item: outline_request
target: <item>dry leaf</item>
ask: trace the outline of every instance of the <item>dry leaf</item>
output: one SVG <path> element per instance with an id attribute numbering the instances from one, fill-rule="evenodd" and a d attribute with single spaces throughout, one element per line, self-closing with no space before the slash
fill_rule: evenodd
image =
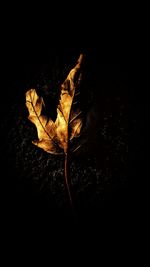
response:
<path id="1" fill-rule="evenodd" d="M 61 86 L 61 92 L 59 104 L 57 108 L 57 117 L 55 122 L 43 115 L 42 114 L 42 110 L 44 106 L 43 98 L 38 96 L 35 89 L 29 90 L 26 94 L 26 105 L 28 109 L 29 113 L 29 120 L 34 123 L 37 129 L 38 139 L 39 140 L 32 142 L 37 146 L 41 148 L 47 152 L 53 154 L 65 154 L 65 178 L 69 194 L 71 201 L 71 196 L 68 183 L 68 157 L 70 146 L 70 141 L 75 138 L 80 136 L 81 131 L 82 127 L 82 113 L 78 106 L 75 102 L 75 96 L 80 94 L 80 84 L 82 77 L 81 70 L 83 59 L 83 55 L 81 54 L 76 65 L 70 72 L 63 84 Z"/>

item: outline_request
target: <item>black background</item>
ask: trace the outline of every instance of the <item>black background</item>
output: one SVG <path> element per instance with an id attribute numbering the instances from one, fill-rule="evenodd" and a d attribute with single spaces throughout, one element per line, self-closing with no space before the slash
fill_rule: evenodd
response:
<path id="1" fill-rule="evenodd" d="M 133 88 L 133 83 L 129 78 L 131 71 L 131 63 L 123 58 L 117 58 L 117 62 L 113 61 L 102 52 L 100 48 L 92 46 L 91 48 L 69 48 L 63 49 L 49 48 L 47 52 L 39 53 L 34 53 L 35 59 L 33 59 L 33 55 L 30 51 L 25 62 L 25 56 L 22 51 L 20 59 L 15 61 L 15 55 L 11 53 L 9 59 L 9 64 L 4 66 L 4 76 L 5 86 L 2 90 L 1 106 L 2 128 L 2 143 L 1 158 L 3 174 L 4 186 L 2 190 L 4 207 L 5 212 L 7 216 L 7 223 L 11 220 L 13 227 L 22 229 L 27 228 L 32 229 L 38 225 L 38 231 L 41 231 L 41 227 L 45 226 L 50 229 L 59 229 L 65 227 L 83 229 L 96 229 L 103 232 L 103 227 L 113 230 L 118 228 L 126 230 L 128 227 L 132 227 L 132 220 L 134 216 L 135 208 L 135 203 L 133 183 L 133 177 L 135 170 L 136 154 L 138 151 L 136 138 L 129 153 L 129 139 L 130 135 L 134 134 L 136 126 L 135 108 L 132 101 L 134 93 Z M 28 178 L 23 172 L 20 180 L 20 173 L 24 171 L 16 163 L 16 154 L 19 150 L 14 149 L 18 134 L 14 134 L 16 128 L 22 127 L 22 122 L 25 120 L 28 126 L 28 132 L 30 127 L 25 116 L 25 111 L 20 111 L 25 109 L 25 102 L 24 93 L 30 88 L 37 85 L 37 81 L 42 73 L 50 72 L 55 77 L 53 81 L 53 87 L 58 86 L 57 77 L 62 81 L 70 67 L 81 52 L 85 52 L 87 59 L 87 83 L 91 85 L 97 109 L 97 116 L 101 122 L 100 127 L 104 128 L 104 117 L 108 117 L 107 124 L 107 128 L 109 132 L 105 141 L 105 146 L 100 139 L 96 153 L 100 167 L 105 171 L 105 156 L 111 158 L 108 172 L 113 170 L 113 164 L 117 164 L 118 171 L 116 177 L 113 173 L 110 180 L 105 176 L 102 185 L 104 189 L 102 195 L 95 195 L 96 190 L 96 185 L 88 188 L 88 193 L 84 187 L 83 192 L 76 197 L 77 214 L 75 219 L 67 204 L 58 207 L 54 197 L 52 200 L 47 200 L 46 193 L 35 193 L 34 187 L 31 181 L 26 183 L 24 179 Z M 108 145 L 109 136 L 111 141 L 116 140 L 123 142 L 123 149 L 118 150 L 118 162 L 113 163 L 113 154 L 116 149 Z M 122 114 L 120 118 L 123 131 L 115 130 L 115 127 L 119 127 L 118 116 L 121 110 Z M 121 159 L 123 153 L 124 164 L 120 165 L 119 157 Z M 59 69 L 58 74 L 52 72 L 53 68 Z M 29 132 L 26 137 L 32 140 Z M 56 197 L 58 197 L 56 181 Z M 93 200 L 88 202 L 92 194 Z M 26 131 L 26 127 L 23 127 L 22 132 Z M 114 141 L 114 146 L 117 145 L 118 141 Z M 113 118 L 116 124 L 113 126 Z M 99 150 L 102 151 L 99 157 Z M 20 140 L 20 145 L 24 140 Z M 105 150 L 107 146 L 107 153 Z M 115 139 L 117 135 L 118 139 Z M 19 157 L 21 157 L 20 151 Z"/>

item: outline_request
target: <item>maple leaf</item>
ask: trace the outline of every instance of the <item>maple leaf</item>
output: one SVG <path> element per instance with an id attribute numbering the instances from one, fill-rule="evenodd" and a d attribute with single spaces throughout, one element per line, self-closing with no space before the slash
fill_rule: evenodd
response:
<path id="1" fill-rule="evenodd" d="M 34 141 L 32 143 L 47 152 L 53 154 L 58 155 L 65 154 L 65 168 L 64 166 L 65 174 L 65 180 L 70 200 L 72 204 L 72 199 L 68 182 L 69 176 L 69 169 L 68 162 L 70 150 L 70 145 L 73 139 L 80 136 L 83 124 L 82 117 L 82 112 L 79 107 L 78 103 L 75 99 L 80 93 L 80 85 L 82 78 L 82 71 L 83 55 L 81 54 L 75 66 L 69 73 L 65 81 L 61 86 L 61 92 L 60 97 L 59 104 L 57 108 L 57 117 L 55 121 L 42 114 L 43 107 L 45 106 L 43 98 L 38 96 L 35 89 L 30 89 L 26 94 L 26 105 L 28 109 L 29 113 L 28 119 L 33 123 L 34 123 L 37 129 L 38 140 Z M 77 146 L 74 150 L 75 151 L 81 146 Z"/>

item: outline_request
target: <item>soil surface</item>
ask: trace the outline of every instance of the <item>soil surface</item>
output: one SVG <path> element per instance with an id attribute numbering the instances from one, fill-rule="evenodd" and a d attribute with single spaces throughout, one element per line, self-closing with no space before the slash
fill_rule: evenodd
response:
<path id="1" fill-rule="evenodd" d="M 5 101 L 1 101 L 2 113 L 2 118 L 1 129 L 3 141 L 1 144 L 1 160 L 4 173 L 4 177 L 7 182 L 4 200 L 8 202 L 8 206 L 14 216 L 21 216 L 21 218 L 32 218 L 32 217 L 48 219 L 56 222 L 56 218 L 62 221 L 65 218 L 73 218 L 66 189 L 64 183 L 64 157 L 51 155 L 38 148 L 32 144 L 32 140 L 37 139 L 37 133 L 33 124 L 27 119 L 28 113 L 25 103 L 25 92 L 31 88 L 35 88 L 39 94 L 43 96 L 47 107 L 47 114 L 54 119 L 56 116 L 56 110 L 58 102 L 60 85 L 77 60 L 79 54 L 77 50 L 75 53 L 67 52 L 63 54 L 50 53 L 47 63 L 22 64 L 17 66 L 10 64 L 8 72 L 9 78 L 6 84 Z M 120 218 L 124 219 L 129 216 L 131 196 L 130 187 L 130 180 L 128 175 L 129 145 L 129 110 L 128 87 L 128 78 L 127 67 L 119 64 L 100 64 L 100 59 L 93 54 L 88 54 L 84 78 L 83 95 L 83 103 L 84 108 L 90 111 L 90 128 L 88 132 L 88 141 L 78 153 L 71 158 L 70 167 L 70 185 L 73 197 L 75 217 L 77 221 L 97 221 L 97 217 L 101 217 L 100 221 L 109 219 L 113 220 Z M 131 125 L 134 127 L 134 118 Z"/>

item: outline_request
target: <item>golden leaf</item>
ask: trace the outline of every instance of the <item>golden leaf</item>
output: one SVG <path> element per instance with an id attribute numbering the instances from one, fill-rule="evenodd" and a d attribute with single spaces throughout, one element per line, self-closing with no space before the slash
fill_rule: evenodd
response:
<path id="1" fill-rule="evenodd" d="M 44 104 L 43 98 L 38 96 L 35 89 L 30 89 L 26 94 L 26 105 L 28 109 L 29 113 L 29 120 L 34 123 L 37 129 L 38 140 L 32 143 L 47 152 L 53 154 L 65 154 L 65 180 L 69 195 L 70 201 L 72 204 L 72 200 L 68 183 L 68 157 L 70 145 L 70 141 L 75 138 L 80 136 L 81 131 L 82 127 L 82 113 L 78 106 L 74 101 L 76 95 L 80 94 L 80 84 L 82 77 L 81 70 L 83 59 L 83 55 L 81 54 L 75 67 L 71 70 L 63 84 L 61 86 L 61 92 L 59 104 L 57 108 L 57 118 L 54 122 L 46 116 L 42 115 L 42 111 Z M 79 146 L 74 149 L 75 150 L 79 148 Z"/>
<path id="2" fill-rule="evenodd" d="M 36 145 L 44 150 L 49 153 L 56 154 L 67 153 L 69 144 L 69 140 L 79 136 L 81 131 L 82 125 L 82 121 L 81 116 L 82 112 L 78 109 L 80 108 L 73 109 L 73 103 L 76 90 L 80 84 L 81 79 L 81 75 L 80 71 L 83 58 L 81 54 L 76 65 L 70 72 L 63 84 L 61 86 L 61 92 L 59 104 L 57 108 L 57 117 L 55 122 L 43 115 L 42 114 L 42 109 L 44 105 L 43 98 L 38 96 L 35 89 L 30 89 L 26 94 L 26 105 L 28 109 L 29 113 L 29 120 L 34 123 L 37 129 L 38 139 L 39 140 L 32 142 Z"/>

